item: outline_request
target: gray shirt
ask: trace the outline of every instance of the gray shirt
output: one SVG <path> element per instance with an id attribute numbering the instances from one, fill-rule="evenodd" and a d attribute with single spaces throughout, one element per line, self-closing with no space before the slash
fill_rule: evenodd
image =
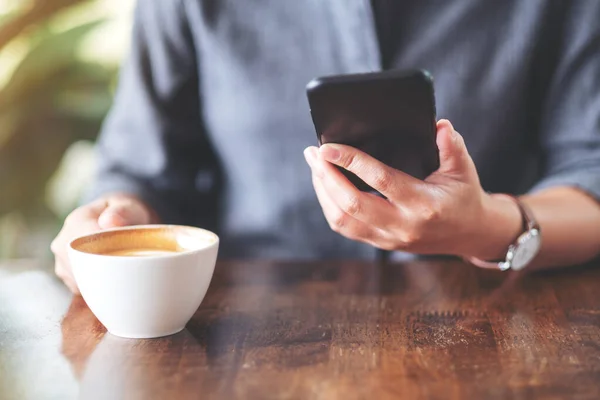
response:
<path id="1" fill-rule="evenodd" d="M 155 208 L 165 222 L 190 224 L 216 230 L 221 237 L 223 257 L 276 258 L 371 258 L 375 250 L 330 232 L 315 196 L 302 150 L 317 143 L 305 95 L 305 85 L 311 78 L 324 75 L 372 71 L 384 68 L 427 68 L 435 77 L 438 118 L 448 118 L 464 137 L 477 166 L 485 191 L 516 193 L 562 185 L 575 186 L 600 199 L 600 0 L 501 0 L 434 0 L 402 1 L 392 9 L 378 13 L 379 32 L 386 32 L 384 58 L 380 51 L 374 16 L 369 0 L 221 0 L 140 0 L 137 8 L 131 54 L 122 71 L 114 106 L 103 128 L 98 144 L 100 165 L 91 196 L 114 191 L 125 191 L 137 194 Z"/>

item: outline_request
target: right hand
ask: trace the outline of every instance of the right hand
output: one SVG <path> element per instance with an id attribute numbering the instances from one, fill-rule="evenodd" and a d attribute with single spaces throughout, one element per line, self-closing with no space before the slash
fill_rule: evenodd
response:
<path id="1" fill-rule="evenodd" d="M 152 223 L 154 218 L 151 210 L 140 200 L 134 196 L 123 194 L 116 194 L 106 196 L 86 205 L 80 207 L 73 211 L 65 220 L 63 227 L 51 245 L 51 249 L 55 256 L 55 273 L 75 295 L 80 293 L 75 281 L 67 255 L 67 248 L 70 241 L 74 238 L 106 229 L 131 225 L 142 225 Z"/>

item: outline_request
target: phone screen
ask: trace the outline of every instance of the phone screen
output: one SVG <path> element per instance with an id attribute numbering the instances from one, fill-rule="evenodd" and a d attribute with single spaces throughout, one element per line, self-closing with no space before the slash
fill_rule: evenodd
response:
<path id="1" fill-rule="evenodd" d="M 337 76 L 313 80 L 307 87 L 307 91 L 313 120 L 317 133 L 319 144 L 336 143 L 352 146 L 370 155 L 388 165 L 423 180 L 439 167 L 438 150 L 435 141 L 436 123 L 435 106 L 432 81 L 430 75 L 424 71 L 395 71 L 388 72 Z M 362 190 L 371 191 L 370 187 L 355 175 L 342 169 L 350 181 Z"/>

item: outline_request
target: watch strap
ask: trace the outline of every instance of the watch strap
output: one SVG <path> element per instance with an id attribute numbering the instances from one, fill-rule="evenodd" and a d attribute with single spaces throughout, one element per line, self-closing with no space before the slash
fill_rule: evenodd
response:
<path id="1" fill-rule="evenodd" d="M 524 203 L 517 198 L 513 196 L 509 195 L 504 195 L 511 198 L 515 201 L 521 212 L 522 217 L 527 231 L 535 229 L 540 230 L 539 225 L 536 220 L 531 210 L 528 205 Z"/>
<path id="2" fill-rule="evenodd" d="M 530 208 L 515 196 L 507 194 L 496 194 L 493 196 L 507 198 L 514 202 L 517 206 L 520 212 L 522 220 L 522 231 L 512 243 L 511 246 L 517 245 L 519 237 L 524 233 L 534 229 L 539 230 L 539 225 L 534 217 Z M 506 270 L 510 268 L 510 264 L 507 260 L 493 261 L 487 261 L 479 259 L 475 257 L 468 257 L 467 260 L 474 265 L 482 268 Z"/>

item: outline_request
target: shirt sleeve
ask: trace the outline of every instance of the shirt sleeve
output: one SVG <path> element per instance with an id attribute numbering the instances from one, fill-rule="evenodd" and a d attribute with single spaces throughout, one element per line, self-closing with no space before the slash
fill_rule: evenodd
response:
<path id="1" fill-rule="evenodd" d="M 568 4 L 569 10 L 564 18 L 563 34 L 560 42 L 552 44 L 560 47 L 556 68 L 552 72 L 550 81 L 543 104 L 540 126 L 542 161 L 542 179 L 530 190 L 534 192 L 551 187 L 562 186 L 576 187 L 588 193 L 596 199 L 600 201 L 600 22 L 600 0 L 577 0 L 563 3 Z"/>
<path id="2" fill-rule="evenodd" d="M 114 104 L 105 122 L 97 143 L 98 163 L 97 175 L 86 200 L 111 192 L 125 192 L 137 195 L 153 207 L 164 223 L 208 224 L 197 219 L 199 210 L 204 210 L 205 214 L 214 214 L 213 198 L 217 172 L 215 157 L 202 125 L 197 60 L 192 37 L 185 18 L 184 5 L 181 0 L 140 0 L 135 11 L 132 44 L 130 54 L 122 69 Z"/>

